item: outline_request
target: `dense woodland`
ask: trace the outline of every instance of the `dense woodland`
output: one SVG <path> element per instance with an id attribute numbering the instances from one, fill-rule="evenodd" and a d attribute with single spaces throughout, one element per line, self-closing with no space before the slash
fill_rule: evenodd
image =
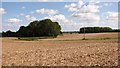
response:
<path id="1" fill-rule="evenodd" d="M 88 33 L 94 33 L 107 32 L 120 32 L 120 29 L 113 29 L 109 27 L 82 27 L 84 28 L 80 28 L 80 33 L 85 33 L 83 32 Z"/>
<path id="2" fill-rule="evenodd" d="M 44 19 L 46 20 L 37 21 L 37 20 L 32 22 L 27 26 L 21 26 L 18 31 L 14 32 L 9 31 L 5 32 L 2 32 L 2 36 L 5 37 L 41 37 L 46 36 L 57 37 L 61 32 L 61 26 L 57 23 L 59 22 L 53 22 L 49 19 Z"/>
<path id="3" fill-rule="evenodd" d="M 93 33 L 108 32 L 120 32 L 120 30 L 118 29 L 113 29 L 109 27 L 84 27 L 80 28 L 80 31 L 76 31 L 66 32 L 61 32 L 61 26 L 57 23 L 59 22 L 53 22 L 49 19 L 47 19 L 38 21 L 37 20 L 32 22 L 27 26 L 21 26 L 18 31 L 14 32 L 10 31 L 11 30 L 4 32 L 2 32 L 2 35 L 0 34 L 2 37 L 41 37 L 46 36 L 44 37 L 48 36 L 46 37 L 50 36 L 51 37 L 56 37 L 60 34 L 65 33 L 72 33 L 70 34 L 75 33 Z"/>

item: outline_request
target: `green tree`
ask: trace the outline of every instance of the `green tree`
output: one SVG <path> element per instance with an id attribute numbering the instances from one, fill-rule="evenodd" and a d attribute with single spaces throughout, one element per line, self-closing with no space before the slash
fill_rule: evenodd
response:
<path id="1" fill-rule="evenodd" d="M 49 19 L 45 19 L 45 20 L 38 21 L 34 21 L 29 24 L 29 25 L 25 27 L 26 26 L 21 26 L 17 33 L 19 33 L 17 34 L 21 37 L 34 37 L 47 36 L 57 37 L 60 33 L 61 35 L 61 26 L 57 23 L 59 22 L 53 22 Z"/>
<path id="2" fill-rule="evenodd" d="M 38 36 L 37 35 L 38 33 L 37 32 L 38 28 L 37 30 L 38 21 L 37 20 L 32 22 L 26 27 L 31 30 L 28 32 L 30 33 L 32 37 Z"/>
<path id="3" fill-rule="evenodd" d="M 43 36 L 50 36 L 57 37 L 57 35 L 59 35 L 61 31 L 60 32 L 61 28 L 59 24 L 57 23 L 59 22 L 53 22 L 49 19 L 45 19 L 45 20 L 40 21 L 40 24 L 38 28 L 39 28 L 40 35 Z"/>
<path id="4" fill-rule="evenodd" d="M 27 28 L 25 26 L 21 26 L 17 33 L 18 33 L 19 37 L 25 37 L 29 36 L 29 32 Z"/>
<path id="5" fill-rule="evenodd" d="M 93 33 L 106 32 L 111 32 L 112 30 L 112 28 L 108 27 L 84 27 L 83 28 L 80 28 L 80 33 L 83 33 L 84 31 L 84 29 L 85 28 L 85 32 L 88 33 Z"/>

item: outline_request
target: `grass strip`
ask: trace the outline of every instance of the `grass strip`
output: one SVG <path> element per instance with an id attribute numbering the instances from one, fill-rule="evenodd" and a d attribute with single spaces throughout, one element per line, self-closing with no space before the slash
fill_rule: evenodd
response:
<path id="1" fill-rule="evenodd" d="M 39 39 L 38 38 L 32 37 L 19 37 L 18 40 L 30 41 L 34 41 Z"/>
<path id="2" fill-rule="evenodd" d="M 83 39 L 85 38 L 81 39 L 71 40 L 55 40 L 58 41 L 75 41 L 88 40 L 109 40 L 116 39 L 120 39 L 120 37 L 117 37 L 113 38 L 87 38 Z"/>
<path id="3" fill-rule="evenodd" d="M 21 40 L 28 41 L 37 41 L 39 39 L 49 39 L 54 37 L 18 37 L 17 40 Z"/>

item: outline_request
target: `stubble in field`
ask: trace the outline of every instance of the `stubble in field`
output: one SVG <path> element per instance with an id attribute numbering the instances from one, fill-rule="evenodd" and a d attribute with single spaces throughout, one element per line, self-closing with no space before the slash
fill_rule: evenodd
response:
<path id="1" fill-rule="evenodd" d="M 13 66 L 11 65 L 18 66 L 117 66 L 118 64 L 118 39 L 99 40 L 78 40 L 83 38 L 83 34 L 65 34 L 62 36 L 57 37 L 59 38 L 51 39 L 41 39 L 37 41 L 28 41 L 16 40 L 16 38 L 2 38 L 2 43 L 3 48 L 2 55 L 2 65 L 5 66 Z M 96 34 L 87 34 L 86 37 L 89 38 L 105 38 L 118 37 L 118 34 L 116 33 L 100 33 Z"/>

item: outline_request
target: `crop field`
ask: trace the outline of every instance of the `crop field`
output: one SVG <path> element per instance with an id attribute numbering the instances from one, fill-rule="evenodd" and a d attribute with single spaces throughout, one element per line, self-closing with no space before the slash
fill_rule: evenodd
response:
<path id="1" fill-rule="evenodd" d="M 6 37 L 2 38 L 2 65 L 5 66 L 117 66 L 118 64 L 118 33 L 90 33 L 86 34 L 86 40 L 82 40 L 83 36 L 83 34 L 78 34 L 72 33 L 74 34 L 65 34 L 61 35 L 56 38 L 40 39 L 35 40 L 31 41 L 25 40 L 18 40 L 17 38 L 13 37 Z"/>

